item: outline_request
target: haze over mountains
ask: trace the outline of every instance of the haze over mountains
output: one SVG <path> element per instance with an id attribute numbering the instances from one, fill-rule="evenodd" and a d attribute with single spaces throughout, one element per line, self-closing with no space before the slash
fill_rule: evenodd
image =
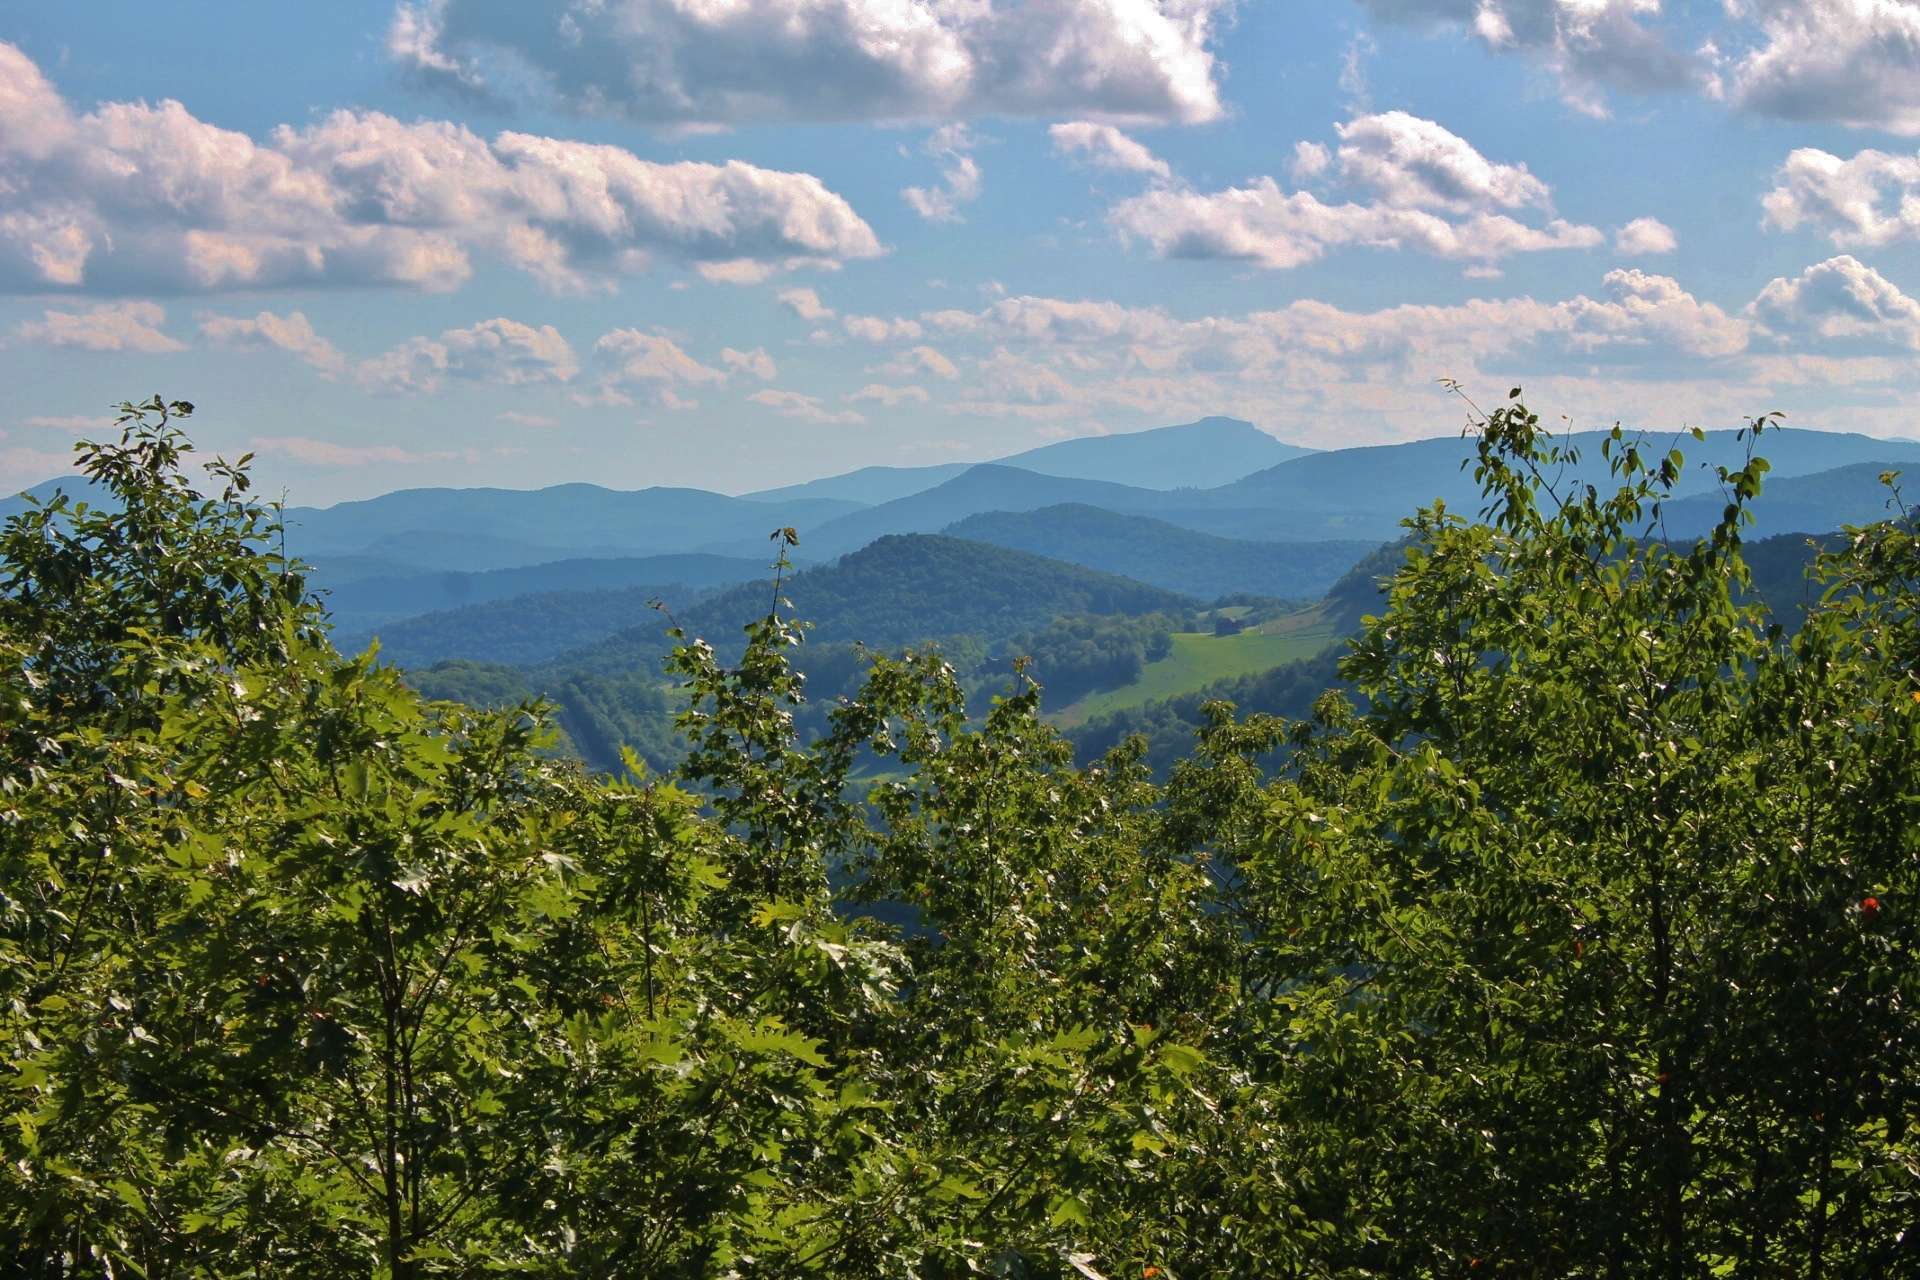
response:
<path id="1" fill-rule="evenodd" d="M 1153 431 L 1065 441 L 989 463 L 873 468 L 739 496 L 679 487 L 621 491 L 583 483 L 534 490 L 417 488 L 329 507 L 286 510 L 288 551 L 312 564 L 343 648 L 374 644 L 428 694 L 484 705 L 540 696 L 553 701 L 569 747 L 595 766 L 614 767 L 625 744 L 659 765 L 674 758 L 673 692 L 660 663 L 671 645 L 655 600 L 726 655 L 769 603 L 769 531 L 792 525 L 801 537 L 784 593 L 814 628 L 800 657 L 816 716 L 864 665 L 856 641 L 883 649 L 938 641 L 978 691 L 1005 677 L 1008 657 L 1031 645 L 1041 681 L 1126 701 L 1113 680 L 1172 653 L 1140 687 L 1180 691 L 1115 723 L 1073 721 L 1087 745 L 1103 745 L 1128 725 L 1150 732 L 1157 760 L 1177 757 L 1206 697 L 1223 692 L 1256 708 L 1294 711 L 1333 677 L 1329 654 L 1304 665 L 1293 637 L 1339 634 L 1375 601 L 1374 578 L 1391 568 L 1403 518 L 1438 499 L 1469 518 L 1482 506 L 1470 440 L 1453 437 L 1315 453 L 1275 440 L 1244 421 L 1214 418 Z M 1883 473 L 1920 462 L 1920 442 L 1775 429 L 1757 443 L 1772 465 L 1752 534 L 1823 533 L 1888 514 Z M 1741 465 L 1750 446 L 1734 432 L 1646 440 L 1649 454 L 1680 447 L 1689 462 L 1656 534 L 1687 539 L 1711 529 L 1726 504 L 1714 468 Z M 1570 437 L 1581 456 L 1544 480 L 1558 493 L 1611 482 L 1599 432 Z M 1758 575 L 1770 596 L 1794 602 L 1805 540 L 1785 538 L 1765 550 Z M 85 496 L 87 482 L 70 478 L 37 487 Z M 0 517 L 25 505 L 6 499 Z"/>

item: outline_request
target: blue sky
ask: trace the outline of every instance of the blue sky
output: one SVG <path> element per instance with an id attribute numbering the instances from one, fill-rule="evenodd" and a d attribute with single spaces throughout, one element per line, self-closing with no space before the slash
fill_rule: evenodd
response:
<path id="1" fill-rule="evenodd" d="M 328 5 L 87 3 L 0 8 L 0 485 L 24 485 L 63 471 L 71 440 L 101 426 L 106 403 L 159 391 L 196 400 L 203 448 L 257 453 L 262 481 L 306 503 L 427 484 L 690 484 L 736 492 L 856 467 L 988 458 L 1055 439 L 1233 414 L 1298 443 L 1331 448 L 1452 432 L 1462 419 L 1438 378 L 1495 396 L 1518 382 L 1541 410 L 1585 425 L 1724 426 L 1777 407 L 1797 426 L 1920 436 L 1920 0 L 423 0 L 348 0 Z"/>

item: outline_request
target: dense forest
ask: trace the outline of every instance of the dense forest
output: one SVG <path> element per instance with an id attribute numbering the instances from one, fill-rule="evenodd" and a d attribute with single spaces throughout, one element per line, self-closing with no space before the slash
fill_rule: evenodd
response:
<path id="1" fill-rule="evenodd" d="M 1404 540 L 1348 581 L 1355 637 L 1287 678 L 1298 715 L 1240 714 L 1217 698 L 1170 718 L 1194 732 L 1157 781 L 1136 734 L 1075 754 L 1022 676 L 981 708 L 943 651 L 876 652 L 913 602 L 815 594 L 782 570 L 744 634 L 705 636 L 687 609 L 666 653 L 680 752 L 671 767 L 592 771 L 560 752 L 548 708 L 500 669 L 441 670 L 489 691 L 479 707 L 426 697 L 433 682 L 342 652 L 240 463 L 189 467 L 179 402 L 125 405 L 118 439 L 82 447 L 82 470 L 113 502 L 29 505 L 0 528 L 0 1029 L 7 1068 L 0 1139 L 0 1265 L 20 1276 L 486 1276 L 1525 1277 L 1884 1276 L 1920 1273 L 1920 979 L 1912 905 L 1920 871 L 1920 545 L 1905 514 L 1825 541 L 1789 626 L 1770 615 L 1742 543 L 1767 467 L 1757 453 L 1720 465 L 1721 516 L 1696 543 L 1661 536 L 1683 459 L 1614 431 L 1570 458 L 1515 396 L 1476 423 L 1477 519 L 1438 505 L 1410 513 Z M 1103 664 L 1158 633 L 1054 618 L 1190 607 L 1151 588 L 1056 577 L 1033 592 L 1075 592 L 1044 616 L 994 622 Z M 835 677 L 802 689 L 806 611 L 844 606 Z M 874 547 L 964 583 L 969 543 L 893 538 Z M 1763 454 L 1773 422 L 1758 419 L 1742 439 Z"/>

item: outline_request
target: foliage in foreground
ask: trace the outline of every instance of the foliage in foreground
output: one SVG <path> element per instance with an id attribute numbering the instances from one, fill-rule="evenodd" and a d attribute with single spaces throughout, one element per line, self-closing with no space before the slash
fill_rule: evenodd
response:
<path id="1" fill-rule="evenodd" d="M 169 404 L 127 406 L 126 435 L 83 456 L 124 509 L 44 508 L 8 522 L 0 587 L 0 1263 L 18 1275 L 265 1276 L 1644 1276 L 1897 1275 L 1920 1260 L 1915 932 L 1920 547 L 1903 523 L 1860 530 L 1820 565 L 1829 593 L 1790 640 L 1740 604 L 1739 528 L 1765 464 L 1727 473 L 1728 516 L 1710 540 L 1679 550 L 1649 538 L 1679 462 L 1614 438 L 1615 492 L 1552 490 L 1559 457 L 1516 401 L 1482 423 L 1483 522 L 1422 512 L 1388 601 L 1342 664 L 1365 709 L 1330 695 L 1307 723 L 1235 722 L 1225 706 L 1161 788 L 1128 744 L 1084 767 L 1039 720 L 1031 686 L 971 720 L 953 672 L 932 654 L 879 660 L 811 746 L 795 737 L 797 627 L 775 603 L 731 666 L 698 639 L 676 651 L 692 751 L 678 778 L 599 779 L 544 754 L 538 708 L 485 713 L 425 701 L 368 659 L 338 656 L 238 468 L 215 464 L 211 499 L 187 487 Z M 864 797 L 847 780 L 870 751 L 895 761 Z M 1287 743 L 1289 764 L 1270 778 L 1254 764 Z M 915 919 L 901 934 L 860 908 Z"/>

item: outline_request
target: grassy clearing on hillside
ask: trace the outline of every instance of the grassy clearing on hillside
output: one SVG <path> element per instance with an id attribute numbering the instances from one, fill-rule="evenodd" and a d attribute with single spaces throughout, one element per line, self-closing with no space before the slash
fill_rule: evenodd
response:
<path id="1" fill-rule="evenodd" d="M 1317 609 L 1281 618 L 1234 636 L 1221 636 L 1200 632 L 1174 634 L 1172 653 L 1166 658 L 1146 665 L 1139 679 L 1126 686 L 1089 696 L 1048 716 L 1062 728 L 1073 728 L 1097 716 L 1185 693 L 1220 680 L 1263 671 L 1314 654 L 1336 638 L 1336 627 Z"/>

